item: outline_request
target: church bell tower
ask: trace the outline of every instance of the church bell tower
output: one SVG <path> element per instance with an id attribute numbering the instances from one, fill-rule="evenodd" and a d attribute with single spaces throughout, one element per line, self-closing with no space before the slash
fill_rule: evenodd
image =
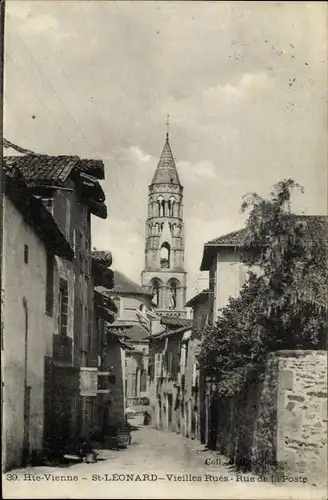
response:
<path id="1" fill-rule="evenodd" d="M 145 267 L 141 277 L 142 286 L 153 292 L 153 300 L 157 306 L 157 313 L 161 316 L 185 318 L 186 314 L 185 308 L 186 298 L 187 274 L 184 268 L 184 255 L 185 247 L 183 213 L 183 186 L 181 185 L 169 141 L 169 134 L 167 133 L 164 147 L 161 154 L 160 159 L 149 188 L 148 201 L 148 217 L 146 221 L 145 256 Z"/>

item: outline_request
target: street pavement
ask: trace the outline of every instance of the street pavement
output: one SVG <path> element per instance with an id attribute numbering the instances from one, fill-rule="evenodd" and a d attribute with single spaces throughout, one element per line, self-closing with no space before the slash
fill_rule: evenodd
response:
<path id="1" fill-rule="evenodd" d="M 78 463 L 68 467 L 35 467 L 11 471 L 3 475 L 3 498 L 88 498 L 93 499 L 110 498 L 201 499 L 248 499 L 285 500 L 290 499 L 323 500 L 327 499 L 327 492 L 313 487 L 308 483 L 291 482 L 285 483 L 272 483 L 272 478 L 267 477 L 267 482 L 260 481 L 258 476 L 250 474 L 238 474 L 226 462 L 225 458 L 217 452 L 208 451 L 197 441 L 186 438 L 171 432 L 160 431 L 150 426 L 143 427 L 140 416 L 130 421 L 139 429 L 132 432 L 132 444 L 126 449 L 118 451 L 112 450 L 100 450 L 97 462 L 92 464 Z"/>

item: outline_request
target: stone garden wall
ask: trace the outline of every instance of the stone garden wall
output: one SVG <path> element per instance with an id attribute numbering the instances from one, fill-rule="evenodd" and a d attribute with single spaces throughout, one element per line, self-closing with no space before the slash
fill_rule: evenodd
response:
<path id="1" fill-rule="evenodd" d="M 252 384 L 237 397 L 229 399 L 219 400 L 217 407 L 219 416 L 217 439 L 217 448 L 230 458 L 231 463 L 245 470 L 252 470 L 257 473 L 276 472 L 290 476 L 301 475 L 307 477 L 309 483 L 316 485 L 327 481 L 327 354 L 323 351 L 297 351 L 279 351 L 269 355 L 264 376 L 260 382 Z"/>
<path id="2" fill-rule="evenodd" d="M 277 406 L 277 459 L 287 463 L 286 472 L 296 471 L 306 476 L 315 483 L 326 478 L 327 470 L 327 353 L 323 351 L 279 351 L 278 356 L 278 383 Z"/>

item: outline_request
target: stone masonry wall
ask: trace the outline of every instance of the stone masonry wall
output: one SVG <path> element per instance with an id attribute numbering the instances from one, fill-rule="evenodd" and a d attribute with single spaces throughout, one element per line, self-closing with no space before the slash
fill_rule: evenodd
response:
<path id="1" fill-rule="evenodd" d="M 279 365 L 277 404 L 277 460 L 287 461 L 286 472 L 296 472 L 308 477 L 308 481 L 314 484 L 321 482 L 326 482 L 327 476 L 327 353 L 323 351 L 281 351 L 277 353 Z"/>
<path id="2" fill-rule="evenodd" d="M 327 353 L 323 351 L 296 351 L 280 351 L 269 354 L 263 379 L 252 384 L 238 396 L 229 401 L 224 399 L 219 400 L 217 409 L 218 417 L 217 446 L 236 466 L 259 473 L 274 472 L 289 476 L 303 475 L 311 485 L 319 485 L 327 481 Z"/>

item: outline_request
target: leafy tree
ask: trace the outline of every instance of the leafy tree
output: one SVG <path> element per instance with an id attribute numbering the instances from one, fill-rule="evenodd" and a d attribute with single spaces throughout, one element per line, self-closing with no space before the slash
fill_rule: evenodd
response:
<path id="1" fill-rule="evenodd" d="M 248 280 L 241 290 L 238 298 L 230 298 L 229 304 L 220 311 L 219 319 L 215 325 L 208 325 L 203 335 L 203 342 L 199 360 L 202 367 L 215 372 L 220 381 L 220 393 L 231 394 L 241 389 L 248 378 L 263 367 L 268 352 L 278 349 L 313 349 L 324 348 L 326 336 L 327 262 L 327 218 L 299 216 L 291 213 L 290 203 L 292 190 L 301 187 L 289 178 L 275 185 L 269 199 L 264 199 L 256 194 L 244 197 L 241 210 L 249 210 L 241 261 L 250 267 Z"/>

